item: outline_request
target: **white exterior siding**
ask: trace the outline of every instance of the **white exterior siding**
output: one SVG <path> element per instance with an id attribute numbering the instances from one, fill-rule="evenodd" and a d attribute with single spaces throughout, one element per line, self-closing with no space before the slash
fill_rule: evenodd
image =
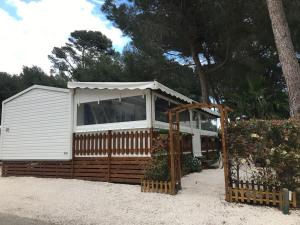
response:
<path id="1" fill-rule="evenodd" d="M 71 91 L 65 89 L 49 88 L 45 88 L 38 86 L 33 86 L 30 90 L 11 99 L 4 101 L 3 106 L 2 119 L 1 142 L 0 148 L 1 152 L 0 156 L 2 160 L 54 160 L 71 159 L 72 155 L 71 147 L 72 131 L 72 116 Z"/>

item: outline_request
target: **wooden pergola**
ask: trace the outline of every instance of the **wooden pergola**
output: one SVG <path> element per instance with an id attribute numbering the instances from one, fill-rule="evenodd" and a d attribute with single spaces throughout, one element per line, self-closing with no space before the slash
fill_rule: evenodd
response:
<path id="1" fill-rule="evenodd" d="M 168 111 L 169 125 L 169 145 L 170 163 L 171 185 L 171 193 L 176 195 L 176 190 L 181 188 L 181 175 L 180 152 L 180 123 L 179 114 L 187 110 L 209 108 L 207 109 L 216 108 L 219 110 L 220 116 L 221 131 L 222 145 L 222 153 L 224 167 L 225 187 L 225 191 L 226 195 L 225 200 L 228 201 L 229 199 L 229 190 L 228 192 L 229 178 L 228 153 L 227 149 L 226 140 L 226 125 L 228 121 L 228 112 L 232 111 L 229 107 L 222 105 L 217 104 L 199 103 L 193 103 L 189 104 L 181 105 L 180 106 L 173 108 Z"/>

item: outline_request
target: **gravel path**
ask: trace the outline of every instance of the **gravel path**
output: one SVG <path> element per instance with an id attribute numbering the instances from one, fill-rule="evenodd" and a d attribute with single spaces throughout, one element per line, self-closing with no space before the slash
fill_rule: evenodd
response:
<path id="1" fill-rule="evenodd" d="M 152 193 L 140 193 L 140 186 L 62 179 L 51 179 L 26 177 L 20 178 L 14 177 L 0 178 L 0 213 L 7 213 L 23 217 L 71 225 L 95 224 L 134 225 L 168 224 L 177 225 L 225 225 L 266 225 L 300 225 L 300 210 L 293 210 L 289 216 L 284 215 L 278 210 L 274 208 L 228 203 L 224 201 L 224 194 L 223 171 L 215 168 L 215 170 L 206 170 L 186 176 L 182 179 L 183 190 L 175 196 Z"/>

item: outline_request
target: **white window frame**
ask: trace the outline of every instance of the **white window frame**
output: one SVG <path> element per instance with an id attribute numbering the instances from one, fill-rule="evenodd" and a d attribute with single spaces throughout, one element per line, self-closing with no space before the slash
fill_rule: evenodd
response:
<path id="1" fill-rule="evenodd" d="M 120 90 L 121 96 L 121 98 L 124 97 L 145 96 L 146 102 L 146 120 L 132 121 L 121 122 L 109 123 L 100 124 L 84 125 L 77 125 L 77 108 L 78 102 L 76 97 L 76 93 L 75 91 L 74 104 L 74 122 L 73 124 L 75 133 L 100 131 L 115 130 L 141 129 L 147 128 L 151 128 L 151 95 L 150 90 L 146 90 L 138 91 L 130 91 L 132 90 L 127 91 L 124 95 L 122 93 L 125 91 Z M 105 100 L 115 99 L 115 97 L 111 98 L 106 98 Z M 91 99 L 91 102 L 96 101 L 93 99 Z"/>

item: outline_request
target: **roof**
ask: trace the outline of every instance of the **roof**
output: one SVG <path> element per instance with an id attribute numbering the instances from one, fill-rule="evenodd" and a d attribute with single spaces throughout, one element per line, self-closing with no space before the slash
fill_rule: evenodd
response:
<path id="1" fill-rule="evenodd" d="M 111 90 L 115 89 L 116 90 L 133 90 L 137 89 L 142 90 L 148 89 L 161 91 L 169 95 L 177 98 L 183 101 L 188 103 L 192 103 L 195 102 L 195 101 L 187 97 L 182 94 L 171 89 L 156 81 L 151 81 L 147 82 L 68 82 L 68 88 L 73 89 L 79 88 L 82 89 L 98 89 L 102 90 L 106 89 Z M 216 112 L 209 109 L 201 109 L 201 110 L 213 115 L 218 116 L 220 115 Z"/>
<path id="2" fill-rule="evenodd" d="M 54 87 L 39 85 L 34 85 L 10 97 L 3 101 L 3 105 L 4 104 L 16 98 L 17 98 L 22 95 L 34 89 L 40 89 L 53 91 L 60 92 L 64 92 L 68 93 L 70 91 L 67 89 Z"/>

